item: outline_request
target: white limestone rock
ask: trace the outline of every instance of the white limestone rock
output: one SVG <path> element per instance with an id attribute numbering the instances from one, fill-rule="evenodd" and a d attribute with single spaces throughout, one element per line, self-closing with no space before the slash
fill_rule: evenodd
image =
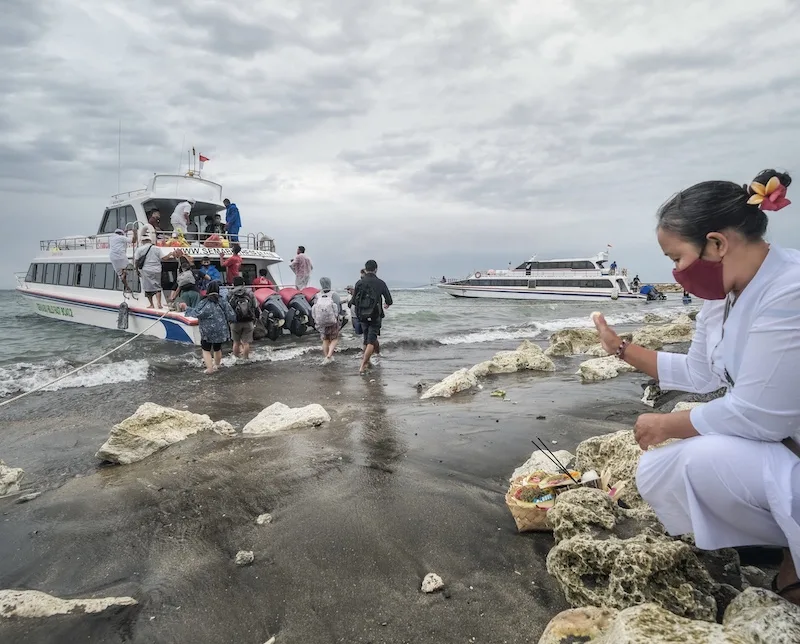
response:
<path id="1" fill-rule="evenodd" d="M 662 324 L 668 322 L 668 319 L 660 315 L 652 313 L 646 313 L 643 320 L 644 324 Z"/>
<path id="2" fill-rule="evenodd" d="M 24 470 L 21 468 L 14 468 L 6 466 L 4 462 L 0 459 L 0 497 L 19 492 L 20 488 L 20 482 L 24 475 Z"/>
<path id="3" fill-rule="evenodd" d="M 577 373 L 583 382 L 594 382 L 614 378 L 621 374 L 636 371 L 636 369 L 627 363 L 615 356 L 609 356 L 601 358 L 593 358 L 580 364 L 579 369 Z"/>
<path id="4" fill-rule="evenodd" d="M 421 584 L 421 592 L 426 593 L 432 593 L 444 588 L 444 582 L 440 576 L 431 572 L 426 575 Z"/>
<path id="5" fill-rule="evenodd" d="M 214 424 L 208 416 L 169 408 L 147 402 L 141 405 L 133 415 L 113 427 L 107 441 L 96 454 L 98 459 L 121 464 L 128 464 L 140 461 L 159 450 L 181 441 L 199 432 L 211 429 Z"/>
<path id="6" fill-rule="evenodd" d="M 703 402 L 678 402 L 672 410 L 674 412 L 689 411 L 701 405 L 706 404 Z"/>
<path id="7" fill-rule="evenodd" d="M 667 643 L 706 644 L 755 644 L 718 624 L 708 621 L 688 619 L 677 615 L 653 603 L 647 603 L 627 608 L 619 612 L 602 634 L 590 641 L 594 644 L 655 644 L 659 642 Z"/>
<path id="8" fill-rule="evenodd" d="M 548 356 L 567 356 L 581 353 L 599 342 L 599 335 L 595 328 L 570 328 L 557 331 L 549 337 L 550 345 L 544 353 Z"/>
<path id="9" fill-rule="evenodd" d="M 659 350 L 666 344 L 670 344 L 688 342 L 692 340 L 694 333 L 694 325 L 688 316 L 682 316 L 674 322 L 662 325 L 652 325 L 646 326 L 636 331 L 633 336 L 632 343 L 653 350 Z"/>
<path id="10" fill-rule="evenodd" d="M 478 384 L 476 376 L 465 368 L 457 371 L 443 379 L 440 383 L 435 384 L 422 394 L 420 398 L 423 400 L 438 397 L 448 398 L 457 393 L 470 389 Z"/>
<path id="11" fill-rule="evenodd" d="M 498 352 L 492 359 L 478 364 L 471 368 L 470 372 L 477 377 L 484 377 L 491 374 L 504 373 L 511 373 L 524 370 L 555 371 L 555 366 L 552 360 L 546 356 L 540 347 L 529 340 L 524 340 L 516 350 Z"/>
<path id="12" fill-rule="evenodd" d="M 266 434 L 286 430 L 300 429 L 320 425 L 331 420 L 330 414 L 319 404 L 312 404 L 298 408 L 291 408 L 281 402 L 276 402 L 263 410 L 243 428 L 242 433 L 254 435 Z"/>
<path id="13" fill-rule="evenodd" d="M 607 351 L 603 349 L 602 344 L 599 343 L 586 348 L 583 353 L 584 355 L 596 357 L 605 357 L 609 355 Z"/>
<path id="14" fill-rule="evenodd" d="M 32 590 L 0 590 L 0 618 L 37 618 L 80 613 L 99 613 L 113 607 L 134 605 L 139 603 L 131 597 L 115 597 L 76 599 L 62 599 L 43 592 Z"/>
<path id="15" fill-rule="evenodd" d="M 527 461 L 514 470 L 510 480 L 513 480 L 521 476 L 525 476 L 536 471 L 542 471 L 550 473 L 559 473 L 560 471 L 552 461 L 539 450 L 535 450 Z M 553 453 L 555 457 L 560 463 L 566 467 L 574 460 L 574 455 L 566 450 L 559 450 Z"/>
<path id="16" fill-rule="evenodd" d="M 750 587 L 734 598 L 725 611 L 723 623 L 727 631 L 739 634 L 747 642 L 777 644 L 795 644 L 800 641 L 800 607 L 787 601 L 769 590 L 761 588 Z"/>
<path id="17" fill-rule="evenodd" d="M 569 644 L 592 641 L 607 630 L 618 613 L 617 609 L 589 606 L 565 610 L 555 616 L 548 624 L 537 644 Z"/>
<path id="18" fill-rule="evenodd" d="M 257 525 L 265 525 L 271 523 L 273 519 L 272 515 L 268 513 L 265 513 L 258 516 L 256 520 Z"/>
<path id="19" fill-rule="evenodd" d="M 252 564 L 254 560 L 254 555 L 253 551 L 246 551 L 242 550 L 238 551 L 235 557 L 235 564 L 238 566 L 246 566 Z"/>
<path id="20" fill-rule="evenodd" d="M 212 430 L 216 433 L 220 435 L 227 436 L 231 436 L 236 434 L 235 428 L 228 422 L 224 420 L 220 420 L 213 423 Z"/>

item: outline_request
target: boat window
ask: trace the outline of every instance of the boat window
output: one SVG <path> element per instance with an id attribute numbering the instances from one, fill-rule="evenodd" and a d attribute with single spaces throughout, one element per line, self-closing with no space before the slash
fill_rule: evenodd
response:
<path id="1" fill-rule="evenodd" d="M 44 283 L 45 264 L 39 262 L 36 266 L 36 271 L 35 282 L 40 283 Z"/>
<path id="2" fill-rule="evenodd" d="M 51 263 L 47 263 L 45 266 L 45 278 L 44 282 L 47 284 L 55 284 L 56 282 L 57 264 Z"/>
<path id="3" fill-rule="evenodd" d="M 37 264 L 33 263 L 29 265 L 29 269 L 26 276 L 25 281 L 30 283 L 35 282 Z"/>
<path id="4" fill-rule="evenodd" d="M 105 265 L 105 288 L 109 290 L 115 290 L 117 282 L 120 282 L 117 275 L 116 271 L 110 263 Z"/>
<path id="5" fill-rule="evenodd" d="M 136 222 L 136 217 L 135 212 L 132 206 L 129 205 L 124 207 L 120 207 L 118 210 L 117 223 L 117 227 L 121 229 L 125 230 L 126 226 L 129 222 Z"/>
<path id="6" fill-rule="evenodd" d="M 114 209 L 109 209 L 104 213 L 104 217 L 100 228 L 99 233 L 113 233 L 117 226 L 117 220 L 118 212 L 116 208 L 112 208 Z"/>
<path id="7" fill-rule="evenodd" d="M 568 280 L 546 279 L 538 279 L 530 281 L 530 288 L 539 287 L 561 287 L 584 288 L 611 288 L 613 285 L 611 281 L 606 279 L 586 280 Z"/>
<path id="8" fill-rule="evenodd" d="M 76 264 L 76 273 L 74 282 L 76 286 L 83 287 L 89 287 L 91 282 L 92 264 L 86 263 Z"/>
<path id="9" fill-rule="evenodd" d="M 626 293 L 629 292 L 629 291 L 624 281 L 620 278 L 616 279 L 620 292 Z"/>
<path id="10" fill-rule="evenodd" d="M 71 285 L 74 277 L 74 264 L 68 263 L 61 263 L 60 268 L 58 284 L 63 286 L 67 286 Z"/>

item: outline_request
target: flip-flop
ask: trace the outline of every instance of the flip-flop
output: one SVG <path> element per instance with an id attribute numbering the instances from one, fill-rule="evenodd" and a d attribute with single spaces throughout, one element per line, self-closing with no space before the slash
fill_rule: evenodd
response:
<path id="1" fill-rule="evenodd" d="M 778 575 L 776 574 L 771 583 L 771 590 L 779 596 L 783 597 L 784 593 L 790 592 L 796 590 L 800 590 L 800 580 L 789 584 L 779 589 L 777 581 Z"/>

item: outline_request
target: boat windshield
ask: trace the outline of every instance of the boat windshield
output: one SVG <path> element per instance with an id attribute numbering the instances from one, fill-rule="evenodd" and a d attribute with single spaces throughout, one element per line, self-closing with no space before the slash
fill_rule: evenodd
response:
<path id="1" fill-rule="evenodd" d="M 174 175 L 157 175 L 153 180 L 151 195 L 157 198 L 174 199 L 180 201 L 192 198 L 198 201 L 221 203 L 222 199 L 222 188 L 219 184 L 194 177 L 189 177 Z"/>

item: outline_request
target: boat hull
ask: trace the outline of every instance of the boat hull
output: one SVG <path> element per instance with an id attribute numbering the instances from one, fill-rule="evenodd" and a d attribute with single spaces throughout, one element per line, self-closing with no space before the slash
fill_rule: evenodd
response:
<path id="1" fill-rule="evenodd" d="M 16 289 L 36 314 L 52 319 L 119 331 L 117 324 L 120 300 L 117 304 L 103 301 L 35 291 L 25 288 Z M 134 300 L 129 300 L 128 328 L 121 330 L 134 334 L 142 334 L 161 339 L 199 345 L 200 337 L 197 320 L 172 312 L 159 321 L 164 312 L 146 308 Z"/>
<path id="2" fill-rule="evenodd" d="M 591 291 L 579 292 L 560 291 L 556 289 L 542 289 L 508 288 L 465 286 L 461 286 L 453 284 L 439 284 L 438 288 L 454 297 L 496 299 L 521 300 L 607 302 L 614 299 L 610 291 L 606 292 Z M 636 293 L 620 293 L 616 301 L 632 302 L 639 301 L 643 302 L 647 301 L 647 296 Z"/>

